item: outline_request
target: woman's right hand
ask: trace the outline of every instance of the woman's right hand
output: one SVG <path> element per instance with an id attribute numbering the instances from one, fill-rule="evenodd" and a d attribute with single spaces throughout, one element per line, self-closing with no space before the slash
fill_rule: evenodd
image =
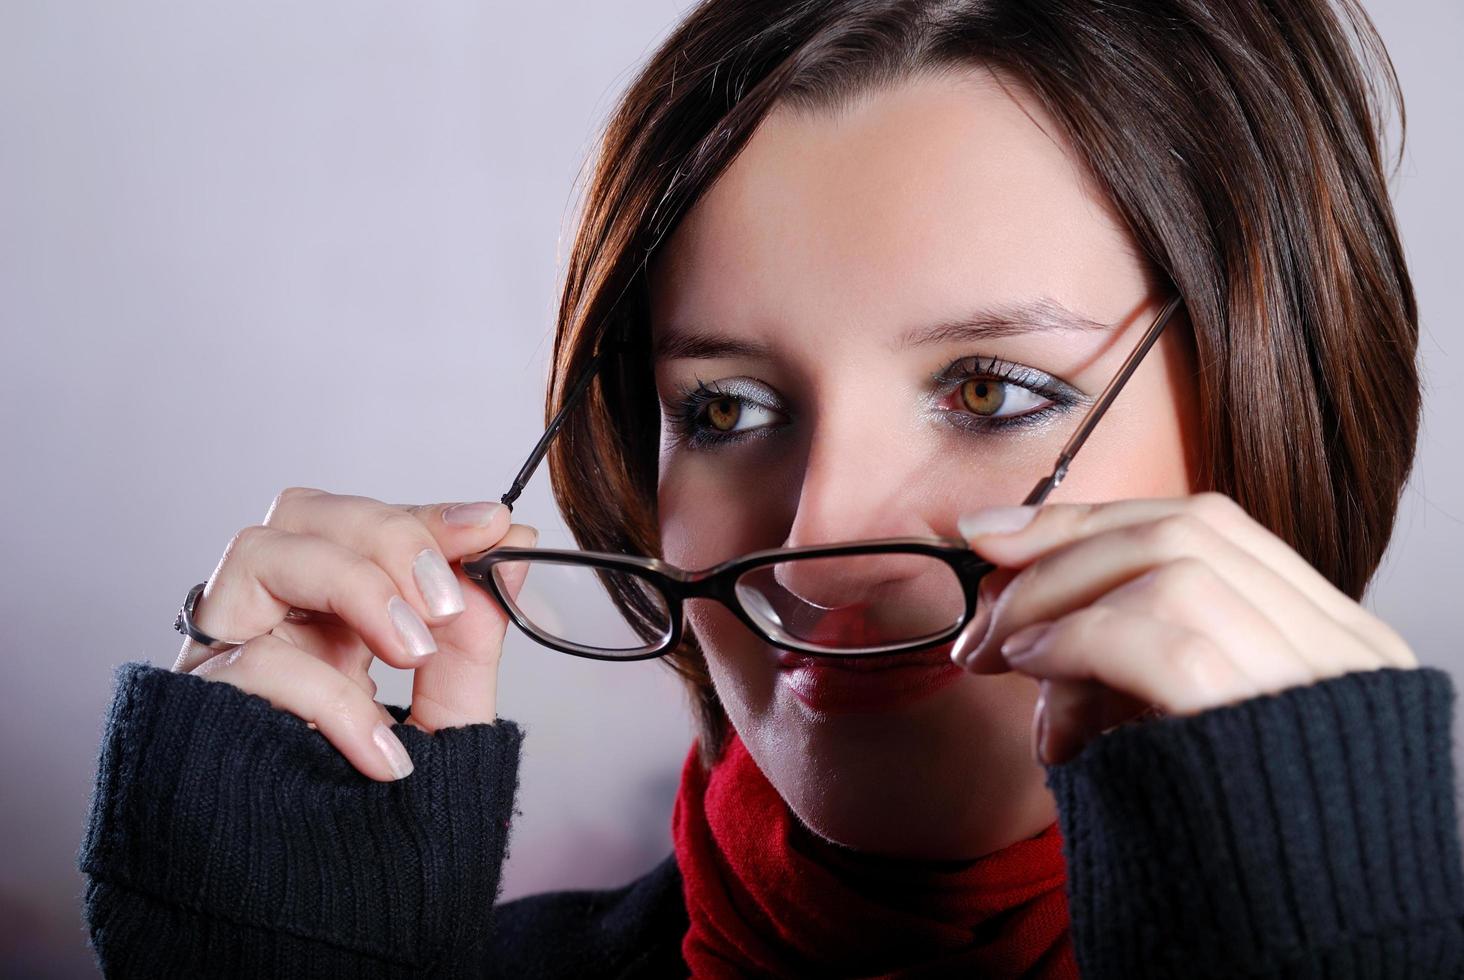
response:
<path id="1" fill-rule="evenodd" d="M 377 687 L 367 672 L 374 658 L 414 671 L 410 724 L 424 730 L 495 721 L 497 673 L 508 619 L 495 600 L 454 565 L 460 557 L 501 545 L 534 546 L 538 532 L 528 525 L 511 525 L 509 508 L 495 502 L 409 506 L 386 504 L 371 498 L 293 487 L 278 494 L 262 524 L 244 528 L 232 538 L 195 608 L 194 622 L 204 633 L 233 640 L 248 638 L 240 647 L 216 653 L 187 638 L 172 669 L 230 683 L 308 721 L 365 775 L 385 782 L 410 774 L 411 760 L 389 727 L 396 722 L 375 697 Z M 512 593 L 523 583 L 508 581 Z"/>

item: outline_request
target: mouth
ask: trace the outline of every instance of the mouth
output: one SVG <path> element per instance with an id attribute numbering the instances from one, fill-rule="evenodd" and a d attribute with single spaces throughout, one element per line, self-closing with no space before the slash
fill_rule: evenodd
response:
<path id="1" fill-rule="evenodd" d="M 864 672 L 913 667 L 927 667 L 953 664 L 950 655 L 956 641 L 954 639 L 927 649 L 886 655 L 852 656 L 830 655 L 813 655 L 782 649 L 775 649 L 776 664 L 780 670 L 790 670 L 800 668 L 824 668 L 858 672 Z"/>
<path id="2" fill-rule="evenodd" d="M 814 719 L 849 713 L 864 714 L 897 711 L 911 707 L 970 675 L 949 659 L 953 640 L 929 649 L 889 655 L 849 657 L 809 655 L 780 649 L 776 650 L 778 686 L 791 695 Z"/>

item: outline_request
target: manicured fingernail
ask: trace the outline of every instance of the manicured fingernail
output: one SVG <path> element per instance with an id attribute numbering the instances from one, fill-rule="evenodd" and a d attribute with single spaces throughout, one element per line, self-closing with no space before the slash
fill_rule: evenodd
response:
<path id="1" fill-rule="evenodd" d="M 443 522 L 448 525 L 470 527 L 483 527 L 489 525 L 498 513 L 506 508 L 501 502 L 475 502 L 471 503 L 457 503 L 445 509 L 442 513 Z"/>
<path id="2" fill-rule="evenodd" d="M 967 539 L 986 534 L 1015 532 L 1027 526 L 1035 515 L 1037 508 L 1033 506 L 999 506 L 986 508 L 958 518 L 958 531 Z"/>
<path id="3" fill-rule="evenodd" d="M 414 577 L 431 614 L 436 617 L 451 615 L 462 611 L 465 607 L 465 600 L 460 586 L 445 559 L 435 549 L 427 548 L 418 553 L 413 562 Z"/>
<path id="4" fill-rule="evenodd" d="M 384 723 L 378 722 L 373 729 L 372 737 L 386 761 L 395 779 L 405 778 L 413 772 L 414 765 L 401 742 Z"/>
<path id="5" fill-rule="evenodd" d="M 968 666 L 979 643 L 981 634 L 973 620 L 958 636 L 952 647 L 951 653 L 952 661 L 956 664 L 963 667 Z"/>
<path id="6" fill-rule="evenodd" d="M 1052 625 L 1049 621 L 1030 625 L 1008 636 L 1001 646 L 1001 653 L 1009 661 L 1022 659 L 1024 654 L 1030 651 L 1048 631 Z"/>
<path id="7" fill-rule="evenodd" d="M 1048 765 L 1048 713 L 1044 702 L 1040 700 L 1034 716 L 1033 749 L 1034 761 L 1041 765 Z"/>
<path id="8" fill-rule="evenodd" d="M 436 652 L 437 646 L 429 628 L 408 603 L 399 596 L 393 595 L 388 601 L 388 613 L 409 654 L 414 657 L 421 658 Z"/>

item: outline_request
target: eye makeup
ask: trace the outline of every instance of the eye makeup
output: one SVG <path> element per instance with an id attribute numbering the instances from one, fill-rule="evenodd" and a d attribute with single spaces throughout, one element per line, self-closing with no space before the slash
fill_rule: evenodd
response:
<path id="1" fill-rule="evenodd" d="M 939 402 L 930 413 L 962 431 L 980 436 L 1035 426 L 1088 401 L 1087 396 L 1065 382 L 1042 371 L 995 357 L 975 355 L 960 359 L 932 375 L 932 398 Z M 773 435 L 780 426 L 762 418 L 784 416 L 770 387 L 755 378 L 737 377 L 708 383 L 698 378 L 694 386 L 676 385 L 677 397 L 664 403 L 665 414 L 674 442 L 689 450 L 720 449 Z M 1045 404 L 1022 413 L 1004 416 L 981 414 L 964 407 L 962 385 L 983 381 L 986 393 L 993 386 L 1011 387 L 1041 398 Z M 747 428 L 739 428 L 750 414 L 757 423 Z"/>
<path id="2" fill-rule="evenodd" d="M 717 428 L 704 416 L 720 406 L 723 415 L 733 414 L 736 422 L 741 422 L 743 413 L 747 411 L 781 415 L 769 388 L 756 379 L 738 377 L 707 383 L 698 378 L 695 387 L 677 385 L 677 400 L 665 404 L 665 413 L 674 441 L 690 450 L 713 448 L 750 441 L 770 435 L 771 426 L 763 425 L 747 430 L 724 431 Z"/>
<path id="3" fill-rule="evenodd" d="M 965 431 L 986 434 L 1035 427 L 1089 400 L 1084 394 L 1065 382 L 1045 372 L 997 357 L 975 355 L 959 360 L 932 376 L 936 394 L 944 403 L 932 410 L 947 423 Z M 1014 388 L 1042 399 L 1046 403 L 1021 413 L 1003 416 L 982 414 L 968 410 L 962 397 L 964 387 L 972 382 L 984 382 Z M 954 393 L 954 407 L 945 407 L 944 402 Z"/>

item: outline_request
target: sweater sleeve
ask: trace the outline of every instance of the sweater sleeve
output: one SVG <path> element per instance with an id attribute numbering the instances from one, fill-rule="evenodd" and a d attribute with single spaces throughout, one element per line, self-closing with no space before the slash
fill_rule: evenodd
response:
<path id="1" fill-rule="evenodd" d="M 1058 804 L 1075 952 L 1083 978 L 1198 977 L 1464 977 L 1464 877 L 1456 813 L 1451 728 L 1455 692 L 1448 674 L 1434 668 L 1386 669 L 1349 674 L 1193 715 L 1120 727 L 1093 741 L 1074 759 L 1046 770 Z"/>
<path id="2" fill-rule="evenodd" d="M 393 726 L 416 766 L 408 778 L 383 784 L 361 774 L 305 721 L 231 685 L 136 662 L 117 667 L 115 690 L 102 737 L 97 780 L 77 863 L 86 877 L 83 914 L 99 966 L 108 977 L 238 976 L 363 978 L 452 974 L 481 951 L 498 891 L 516 792 L 522 732 L 511 720 L 442 729 L 430 735 L 405 723 Z M 387 706 L 400 723 L 408 710 Z"/>

